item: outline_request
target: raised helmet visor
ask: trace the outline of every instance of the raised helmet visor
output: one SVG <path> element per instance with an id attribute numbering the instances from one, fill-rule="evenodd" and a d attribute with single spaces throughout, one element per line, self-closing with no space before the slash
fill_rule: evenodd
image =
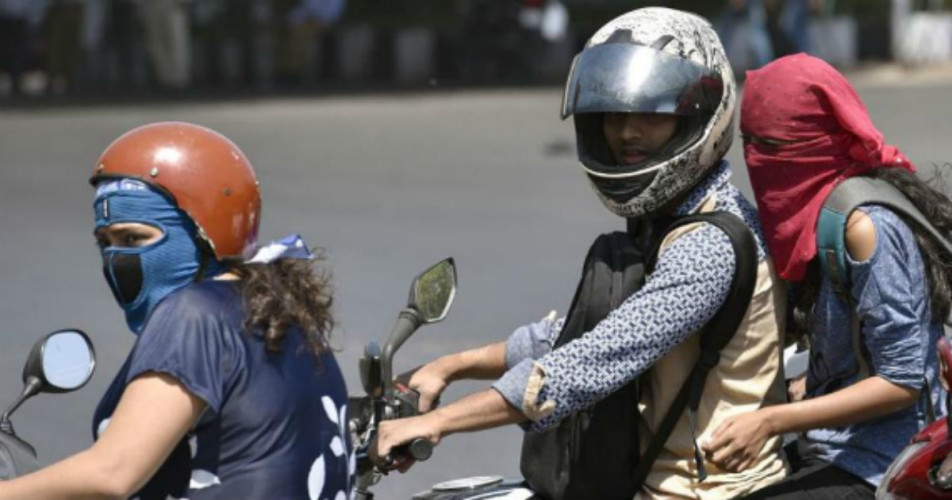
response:
<path id="1" fill-rule="evenodd" d="M 606 43 L 587 48 L 574 58 L 564 93 L 561 114 L 562 120 L 577 113 L 634 112 L 674 114 L 684 116 L 713 114 L 722 97 L 724 85 L 720 75 L 694 62 L 646 46 L 629 43 Z"/>

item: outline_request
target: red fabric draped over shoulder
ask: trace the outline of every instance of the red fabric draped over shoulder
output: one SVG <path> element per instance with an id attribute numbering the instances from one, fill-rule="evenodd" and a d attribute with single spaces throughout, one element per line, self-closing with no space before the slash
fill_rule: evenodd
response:
<path id="1" fill-rule="evenodd" d="M 824 200 L 839 182 L 853 176 L 860 175 L 877 166 L 900 167 L 914 171 L 915 167 L 896 147 L 886 144 L 882 134 L 875 128 L 862 101 L 846 78 L 826 62 L 804 53 L 778 59 L 758 70 L 748 72 L 741 108 L 741 130 L 745 138 L 744 152 L 764 231 L 778 274 L 785 279 L 797 282 L 803 278 L 809 261 L 816 255 L 816 224 Z"/>

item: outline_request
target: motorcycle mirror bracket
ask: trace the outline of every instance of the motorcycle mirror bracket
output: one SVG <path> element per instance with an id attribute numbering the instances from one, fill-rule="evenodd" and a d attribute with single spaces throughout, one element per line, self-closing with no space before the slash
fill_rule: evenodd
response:
<path id="1" fill-rule="evenodd" d="M 408 307 L 401 311 L 387 341 L 383 347 L 380 364 L 384 395 L 388 397 L 392 396 L 393 392 L 393 384 L 392 361 L 395 353 L 405 342 L 424 322 L 417 311 Z"/>
<path id="2" fill-rule="evenodd" d="M 42 381 L 35 377 L 30 377 L 27 381 L 21 393 L 11 406 L 0 416 L 0 431 L 10 435 L 15 435 L 10 418 L 11 415 L 28 399 L 34 396 L 42 391 Z"/>

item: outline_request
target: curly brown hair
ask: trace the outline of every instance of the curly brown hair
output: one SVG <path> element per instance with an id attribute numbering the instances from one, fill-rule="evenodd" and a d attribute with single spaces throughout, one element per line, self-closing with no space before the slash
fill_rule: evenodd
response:
<path id="1" fill-rule="evenodd" d="M 903 168 L 874 168 L 867 176 L 884 180 L 898 188 L 915 205 L 937 230 L 948 238 L 952 238 L 952 201 L 943 193 L 944 181 L 941 171 L 937 168 L 934 177 L 927 182 L 921 179 L 915 174 Z M 907 220 L 900 214 L 896 214 L 905 221 L 914 234 L 921 254 L 929 289 L 931 309 L 934 321 L 945 322 L 952 310 L 952 259 L 939 244 L 935 242 L 930 234 L 916 223 Z M 799 291 L 793 312 L 794 331 L 796 338 L 808 333 L 812 327 L 813 316 L 821 282 L 821 271 L 818 259 L 814 258 L 810 263 L 804 280 L 798 284 Z"/>
<path id="2" fill-rule="evenodd" d="M 329 337 L 335 323 L 330 309 L 333 301 L 329 273 L 322 268 L 317 270 L 314 261 L 295 259 L 279 259 L 269 264 L 237 264 L 231 268 L 241 279 L 240 289 L 245 305 L 245 327 L 251 331 L 259 332 L 264 339 L 266 351 L 273 353 L 281 352 L 281 345 L 289 328 L 297 325 L 315 357 L 329 349 Z"/>

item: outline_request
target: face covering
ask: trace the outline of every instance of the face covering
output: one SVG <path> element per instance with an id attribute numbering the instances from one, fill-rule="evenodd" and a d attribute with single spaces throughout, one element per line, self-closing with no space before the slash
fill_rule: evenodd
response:
<path id="1" fill-rule="evenodd" d="M 829 64 L 810 55 L 799 54 L 778 59 L 758 70 L 748 72 L 741 110 L 741 131 L 746 136 L 744 154 L 766 239 L 779 275 L 786 280 L 798 281 L 803 278 L 810 260 L 816 255 L 816 224 L 824 201 L 837 184 L 848 178 L 863 174 L 875 167 L 904 168 L 914 172 L 915 167 L 897 148 L 886 143 L 883 136 L 874 126 L 865 107 L 849 82 Z"/>
<path id="2" fill-rule="evenodd" d="M 201 267 L 202 253 L 196 243 L 196 227 L 189 217 L 176 207 L 170 199 L 142 182 L 130 178 L 99 184 L 94 204 L 96 230 L 118 223 L 139 223 L 157 227 L 163 234 L 157 241 L 141 247 L 108 246 L 101 249 L 105 279 L 124 312 L 128 326 L 136 334 L 140 333 L 149 316 L 161 300 L 173 292 L 193 282 Z M 210 258 L 206 262 L 206 276 L 214 276 L 223 271 L 224 266 Z"/>

